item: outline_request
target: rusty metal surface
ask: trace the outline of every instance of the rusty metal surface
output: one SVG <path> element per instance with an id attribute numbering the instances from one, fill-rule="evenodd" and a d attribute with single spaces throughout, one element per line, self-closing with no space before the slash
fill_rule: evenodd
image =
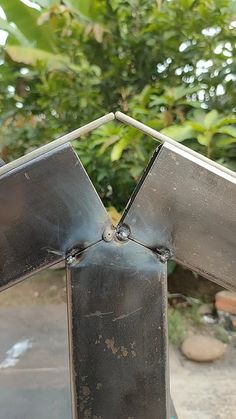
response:
<path id="1" fill-rule="evenodd" d="M 132 198 L 122 218 L 122 222 L 128 224 L 131 230 L 131 238 L 151 248 L 168 248 L 172 250 L 174 260 L 227 288 L 236 290 L 236 175 L 228 173 L 193 155 L 172 144 L 165 143 L 157 151 Z"/>
<path id="2" fill-rule="evenodd" d="M 96 418 L 109 419 L 165 419 L 169 418 L 169 387 L 167 349 L 166 304 L 167 299 L 166 282 L 166 265 L 160 262 L 156 254 L 142 246 L 131 241 L 120 242 L 113 240 L 109 243 L 102 241 L 82 252 L 79 256 L 68 268 L 68 296 L 69 324 L 71 355 L 74 419 Z"/>
<path id="3" fill-rule="evenodd" d="M 96 192 L 72 147 L 68 144 L 59 147 L 16 168 L 1 175 L 0 169 L 0 290 L 26 277 L 39 269 L 45 268 L 63 259 L 66 252 L 73 246 L 83 248 L 100 240 L 105 225 L 108 221 L 108 216 Z M 5 171 L 7 165 L 2 167 Z"/>

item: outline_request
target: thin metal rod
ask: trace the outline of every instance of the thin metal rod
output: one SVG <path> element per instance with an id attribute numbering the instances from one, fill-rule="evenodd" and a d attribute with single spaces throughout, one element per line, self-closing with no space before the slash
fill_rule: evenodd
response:
<path id="1" fill-rule="evenodd" d="M 196 158 L 201 160 L 213 167 L 228 174 L 234 179 L 234 183 L 236 178 L 236 173 L 229 169 L 225 167 L 196 152 L 165 135 L 142 123 L 134 119 L 123 113 L 119 111 L 115 113 L 115 118 L 120 121 L 133 127 L 141 131 L 159 141 L 163 143 L 166 142 L 177 147 L 185 152 L 190 154 Z"/>
<path id="2" fill-rule="evenodd" d="M 52 150 L 59 146 L 72 141 L 88 133 L 109 122 L 115 119 L 114 113 L 110 113 L 93 121 L 55 140 L 21 157 L 16 160 L 11 162 L 0 168 L 0 176 L 30 161 L 35 158 Z"/>

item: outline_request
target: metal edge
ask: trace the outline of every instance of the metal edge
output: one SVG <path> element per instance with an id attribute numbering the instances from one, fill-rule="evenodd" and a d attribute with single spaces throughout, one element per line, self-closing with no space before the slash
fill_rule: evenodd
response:
<path id="1" fill-rule="evenodd" d="M 218 278 L 204 270 L 194 266 L 193 264 L 187 263 L 179 258 L 178 258 L 174 256 L 171 259 L 180 265 L 189 270 L 195 272 L 199 275 L 208 280 L 215 283 L 215 284 L 219 285 L 227 290 L 231 291 L 236 292 L 236 287 L 227 281 L 223 279 L 219 280 Z"/>
<path id="2" fill-rule="evenodd" d="M 86 134 L 111 121 L 115 119 L 114 113 L 110 113 L 103 116 L 61 137 L 19 158 L 1 167 L 0 168 L 0 176 L 5 174 L 14 169 L 32 160 L 37 157 L 46 153 L 52 150 L 57 147 L 74 140 L 85 134 Z"/>
<path id="3" fill-rule="evenodd" d="M 143 185 L 149 172 L 151 169 L 157 157 L 160 153 L 163 145 L 161 143 L 156 149 L 153 154 L 143 172 L 134 190 L 131 195 L 130 199 L 126 205 L 119 222 L 118 223 L 118 227 L 122 225 L 124 223 L 125 225 L 125 219 L 135 199 Z M 135 241 L 131 235 L 130 239 L 134 241 Z M 144 244 L 137 242 L 138 243 L 144 246 L 146 246 Z"/>
<path id="4" fill-rule="evenodd" d="M 118 111 L 114 114 L 116 119 L 141 131 L 159 141 L 163 143 L 168 143 L 178 148 L 186 153 L 193 156 L 198 159 L 219 170 L 229 175 L 234 178 L 236 183 L 236 173 L 229 169 L 211 160 L 204 156 L 181 144 L 167 136 L 146 125 L 123 113 Z"/>
<path id="5" fill-rule="evenodd" d="M 236 184 L 236 173 L 232 172 L 229 170 L 225 171 L 223 166 L 216 164 L 218 165 L 213 165 L 211 160 L 207 159 L 202 159 L 198 157 L 202 155 L 200 155 L 191 153 L 189 153 L 189 149 L 183 149 L 179 147 L 178 148 L 178 143 L 175 144 L 167 143 L 168 142 L 164 143 L 165 148 L 166 148 L 180 155 L 193 163 L 198 165 L 207 170 L 213 173 L 214 175 L 219 176 L 232 183 Z"/>
<path id="6" fill-rule="evenodd" d="M 135 199 L 147 177 L 148 173 L 151 169 L 157 157 L 161 155 L 163 149 L 166 148 L 187 159 L 195 164 L 199 165 L 205 169 L 226 180 L 236 184 L 236 176 L 231 177 L 231 173 L 229 174 L 221 170 L 221 166 L 216 167 L 211 164 L 211 160 L 207 159 L 202 160 L 198 158 L 198 153 L 189 153 L 187 147 L 179 148 L 177 143 L 173 142 L 172 144 L 168 143 L 160 144 L 155 151 L 147 166 L 132 195 L 125 208 L 118 226 L 122 224 L 126 224 L 126 217 Z M 197 267 L 192 264 L 188 263 L 180 258 L 172 254 L 171 259 L 184 267 L 197 273 L 203 277 L 227 289 L 232 291 L 236 291 L 235 286 L 223 279 L 219 282 L 218 278 L 213 275 L 205 270 Z M 131 233 L 129 239 L 153 251 L 157 250 L 143 243 L 143 242 L 133 238 Z M 173 246 L 170 250 L 174 253 Z M 233 176 L 236 173 L 232 172 Z"/>

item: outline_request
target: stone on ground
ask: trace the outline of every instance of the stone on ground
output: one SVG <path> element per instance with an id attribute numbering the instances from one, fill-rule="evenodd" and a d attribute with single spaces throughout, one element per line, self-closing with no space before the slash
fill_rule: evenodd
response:
<path id="1" fill-rule="evenodd" d="M 199 335 L 194 335 L 186 338 L 182 345 L 182 352 L 188 359 L 199 362 L 212 362 L 220 358 L 225 354 L 227 346 L 217 339 L 209 336 Z"/>

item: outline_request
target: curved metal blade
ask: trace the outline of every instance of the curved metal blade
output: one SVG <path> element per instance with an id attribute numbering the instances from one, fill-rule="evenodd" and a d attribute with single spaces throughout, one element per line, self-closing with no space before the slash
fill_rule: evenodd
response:
<path id="1" fill-rule="evenodd" d="M 174 259 L 180 263 L 227 288 L 236 290 L 236 173 L 222 170 L 202 159 L 172 144 L 165 143 L 157 151 L 137 189 L 121 220 L 130 226 L 133 239 L 151 248 L 168 248 L 172 250 Z"/>
<path id="2" fill-rule="evenodd" d="M 0 290 L 28 276 L 37 270 L 47 267 L 63 259 L 67 251 L 73 246 L 82 249 L 100 240 L 105 226 L 109 221 L 107 213 L 77 156 L 70 145 L 66 144 L 21 165 L 13 170 L 6 171 L 7 166 L 0 168 Z"/>

